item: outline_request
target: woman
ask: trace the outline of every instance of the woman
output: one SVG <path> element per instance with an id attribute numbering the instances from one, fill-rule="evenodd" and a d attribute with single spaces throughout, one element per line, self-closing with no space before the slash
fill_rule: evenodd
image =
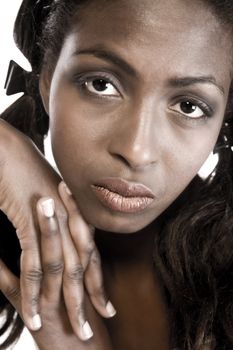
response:
<path id="1" fill-rule="evenodd" d="M 22 130 L 41 146 L 42 140 L 38 134 L 46 134 L 49 120 L 53 153 L 59 170 L 69 189 L 62 183 L 59 187 L 59 193 L 69 218 L 69 232 L 60 212 L 49 193 L 38 202 L 35 228 L 41 232 L 41 239 L 31 235 L 30 244 L 25 247 L 24 239 L 28 240 L 27 230 L 9 212 L 7 200 L 3 200 L 2 208 L 16 228 L 22 250 L 21 276 L 22 308 L 20 307 L 19 282 L 2 264 L 1 288 L 25 320 L 27 327 L 41 330 L 32 333 L 40 348 L 115 349 L 204 349 L 228 349 L 232 348 L 231 279 L 232 265 L 231 134 L 231 94 L 232 6 L 230 1 L 151 1 L 59 1 L 24 1 L 16 21 L 15 34 L 17 43 L 32 65 L 33 75 L 26 79 L 26 89 L 29 95 L 7 111 L 3 118 Z M 91 337 L 92 331 L 78 306 L 83 299 L 83 290 L 78 283 L 79 298 L 76 294 L 76 282 L 81 279 L 85 270 L 85 284 L 93 306 L 105 317 L 114 315 L 114 309 L 107 297 L 93 295 L 93 290 L 101 290 L 102 278 L 98 271 L 96 282 L 92 266 L 99 265 L 98 252 L 100 252 L 106 290 L 118 313 L 112 320 L 102 320 L 95 312 L 86 294 L 87 317 L 94 331 L 94 337 L 86 343 L 79 342 L 66 322 L 68 316 L 74 332 L 83 340 Z M 219 150 L 220 161 L 213 177 L 203 182 L 195 176 L 213 148 Z M 57 185 L 58 180 L 47 164 L 34 155 L 29 158 L 38 165 L 37 175 L 45 166 Z M 32 311 L 25 300 L 30 290 L 28 280 L 33 282 L 35 306 Z M 25 279 L 25 269 L 34 264 L 36 274 Z M 66 314 L 61 298 L 61 287 L 67 310 Z M 14 192 L 10 198 L 14 204 L 18 195 Z M 93 232 L 98 251 L 92 243 Z M 36 297 L 41 286 L 40 303 Z M 48 181 L 45 170 L 42 179 Z M 13 298 L 9 288 L 18 296 Z M 31 326 L 30 317 L 37 322 Z M 88 252 L 82 260 L 82 252 Z M 38 194 L 31 206 L 39 199 Z"/>

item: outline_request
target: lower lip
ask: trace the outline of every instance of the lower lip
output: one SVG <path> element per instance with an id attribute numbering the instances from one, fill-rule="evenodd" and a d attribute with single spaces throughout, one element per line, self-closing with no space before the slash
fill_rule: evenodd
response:
<path id="1" fill-rule="evenodd" d="M 102 204 L 108 208 L 115 211 L 125 213 L 137 213 L 142 211 L 146 208 L 153 202 L 153 198 L 145 197 L 125 197 L 120 195 L 105 188 L 93 185 L 94 186 L 91 186 L 93 191 Z"/>

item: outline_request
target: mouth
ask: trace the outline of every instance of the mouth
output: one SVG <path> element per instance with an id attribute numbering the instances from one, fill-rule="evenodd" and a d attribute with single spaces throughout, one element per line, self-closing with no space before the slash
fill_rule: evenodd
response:
<path id="1" fill-rule="evenodd" d="M 104 206 L 114 211 L 124 213 L 137 213 L 142 211 L 146 209 L 154 200 L 155 196 L 151 190 L 142 184 L 131 182 L 121 179 L 111 177 L 113 178 L 107 178 L 100 181 L 96 184 L 91 186 L 92 189 L 97 198 Z"/>

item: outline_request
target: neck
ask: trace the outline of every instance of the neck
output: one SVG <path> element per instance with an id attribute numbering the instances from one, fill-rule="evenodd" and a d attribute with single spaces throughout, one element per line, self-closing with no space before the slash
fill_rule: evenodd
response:
<path id="1" fill-rule="evenodd" d="M 132 263 L 152 263 L 152 259 L 154 242 L 154 236 L 158 233 L 159 229 L 159 224 L 153 223 L 145 228 L 135 233 L 127 234 L 121 234 L 101 231 L 97 230 L 95 238 L 97 246 L 103 260 L 110 262 L 123 264 Z"/>

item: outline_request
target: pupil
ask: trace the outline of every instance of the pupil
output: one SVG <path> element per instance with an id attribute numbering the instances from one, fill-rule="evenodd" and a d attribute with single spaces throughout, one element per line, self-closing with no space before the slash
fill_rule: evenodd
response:
<path id="1" fill-rule="evenodd" d="M 93 82 L 93 86 L 95 89 L 96 90 L 101 92 L 106 90 L 107 86 L 107 82 L 101 79 L 97 79 L 99 80 L 94 80 Z"/>
<path id="2" fill-rule="evenodd" d="M 182 102 L 181 104 L 181 108 L 182 112 L 187 113 L 191 113 L 195 111 L 196 110 L 196 106 L 190 102 L 186 101 L 187 102 Z"/>

